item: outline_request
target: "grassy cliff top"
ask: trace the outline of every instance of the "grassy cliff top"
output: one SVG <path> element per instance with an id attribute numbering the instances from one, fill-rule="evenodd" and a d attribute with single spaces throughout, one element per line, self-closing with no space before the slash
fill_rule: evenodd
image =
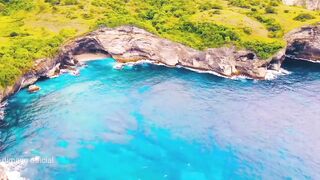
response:
<path id="1" fill-rule="evenodd" d="M 320 12 L 306 10 L 302 7 L 291 7 L 282 5 L 280 0 L 85 0 L 0 0 L 0 87 L 5 87 L 13 83 L 17 77 L 32 67 L 33 60 L 54 55 L 62 43 L 71 38 L 94 29 L 102 24 L 112 27 L 129 24 L 144 28 L 160 36 L 189 46 L 198 49 L 234 45 L 240 48 L 245 48 L 256 52 L 261 59 L 266 59 L 276 52 L 285 45 L 283 38 L 284 34 L 295 28 L 320 21 Z"/>

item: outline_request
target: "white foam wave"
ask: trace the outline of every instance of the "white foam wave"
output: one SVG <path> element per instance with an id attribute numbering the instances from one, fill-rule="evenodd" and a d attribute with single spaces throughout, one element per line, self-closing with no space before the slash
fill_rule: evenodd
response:
<path id="1" fill-rule="evenodd" d="M 79 69 L 72 70 L 66 69 L 61 69 L 60 72 L 61 74 L 68 73 L 71 75 L 75 76 L 79 76 L 80 74 L 80 73 Z"/>
<path id="2" fill-rule="evenodd" d="M 170 66 L 163 63 L 155 63 L 154 61 L 148 60 L 139 60 L 141 61 L 134 62 L 122 63 L 118 63 L 115 65 L 114 66 L 115 69 L 121 69 L 126 66 L 130 66 L 129 67 L 136 65 L 143 64 L 151 64 L 156 65 L 163 66 L 171 68 L 182 68 L 199 73 L 208 74 L 210 74 L 221 77 L 236 80 L 251 79 L 253 79 L 249 77 L 244 75 L 233 76 L 231 77 L 225 76 L 216 72 L 207 70 L 201 70 L 189 67 L 182 66 L 180 65 L 174 66 Z"/>
<path id="3" fill-rule="evenodd" d="M 286 70 L 282 68 L 278 71 L 272 70 L 268 70 L 265 78 L 267 80 L 273 80 L 277 78 L 279 76 L 287 75 L 291 74 L 291 72 Z"/>
<path id="4" fill-rule="evenodd" d="M 179 66 L 178 68 L 182 68 L 187 69 L 191 71 L 193 71 L 199 73 L 206 74 L 210 74 L 221 77 L 226 78 L 230 78 L 231 80 L 231 77 L 224 76 L 220 74 L 213 71 L 209 71 L 196 69 L 188 67 Z"/>
<path id="5" fill-rule="evenodd" d="M 15 162 L 0 162 L 0 167 L 1 165 L 4 169 L 5 173 L 8 178 L 8 179 L 13 180 L 27 180 L 27 178 L 23 177 L 22 176 L 20 172 L 27 166 L 27 162 L 21 161 L 17 161 Z"/>
<path id="6" fill-rule="evenodd" d="M 5 108 L 7 105 L 7 101 L 3 101 L 5 102 L 0 103 L 0 120 L 3 120 L 4 118 L 5 112 L 4 114 Z"/>
<path id="7" fill-rule="evenodd" d="M 113 66 L 114 69 L 118 69 L 118 70 L 123 68 L 124 64 L 122 63 L 115 63 Z"/>

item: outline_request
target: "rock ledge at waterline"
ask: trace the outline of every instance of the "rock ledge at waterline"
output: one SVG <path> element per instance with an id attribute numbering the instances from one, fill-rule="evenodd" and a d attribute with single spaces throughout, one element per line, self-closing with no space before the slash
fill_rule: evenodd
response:
<path id="1" fill-rule="evenodd" d="M 84 54 L 97 54 L 116 59 L 119 62 L 134 62 L 140 60 L 148 60 L 156 64 L 158 63 L 173 67 L 176 66 L 181 66 L 198 70 L 213 72 L 222 76 L 231 77 L 242 75 L 255 79 L 265 79 L 269 69 L 279 71 L 286 52 L 293 58 L 300 58 L 302 55 L 304 60 L 309 58 L 317 60 L 320 55 L 319 39 L 320 35 L 319 29 L 320 25 L 316 25 L 299 29 L 287 35 L 288 45 L 288 50 L 284 49 L 280 51 L 271 58 L 266 60 L 259 60 L 254 52 L 243 50 L 238 50 L 233 47 L 225 47 L 208 49 L 205 51 L 199 51 L 171 41 L 161 38 L 142 29 L 131 26 L 123 26 L 115 28 L 101 28 L 76 39 L 63 46 L 56 57 L 36 60 L 33 69 L 21 76 L 13 86 L 8 87 L 2 92 L 0 92 L 0 101 L 2 101 L 19 90 L 35 83 L 39 78 L 55 76 L 59 74 L 60 69 L 72 69 L 79 64 L 77 56 Z M 304 44 L 303 48 L 307 51 L 312 50 L 311 55 L 302 50 L 295 52 L 296 44 L 299 44 L 299 48 Z M 300 34 L 305 38 L 300 38 Z"/>

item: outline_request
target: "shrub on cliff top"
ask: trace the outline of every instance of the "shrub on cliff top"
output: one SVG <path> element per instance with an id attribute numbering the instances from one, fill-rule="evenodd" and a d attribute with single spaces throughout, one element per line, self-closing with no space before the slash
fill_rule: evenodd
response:
<path id="1" fill-rule="evenodd" d="M 179 28 L 181 30 L 189 33 L 193 33 L 194 35 L 199 36 L 203 43 L 202 44 L 200 48 L 201 49 L 203 49 L 209 47 L 218 47 L 228 43 L 233 42 L 240 40 L 240 39 L 239 35 L 229 28 L 211 23 L 199 23 L 187 22 L 183 22 Z"/>
<path id="2" fill-rule="evenodd" d="M 64 4 L 67 5 L 74 5 L 78 4 L 78 1 L 76 0 L 64 0 Z"/>
<path id="3" fill-rule="evenodd" d="M 294 18 L 294 20 L 303 22 L 308 20 L 316 18 L 312 15 L 307 13 L 302 13 L 300 14 Z"/>
<path id="4" fill-rule="evenodd" d="M 222 6 L 221 6 L 217 4 L 213 4 L 212 2 L 208 1 L 206 1 L 206 2 L 200 5 L 199 8 L 202 12 L 203 11 L 214 9 L 222 9 Z"/>
<path id="5" fill-rule="evenodd" d="M 12 14 L 17 11 L 21 10 L 30 11 L 34 9 L 35 7 L 35 2 L 32 0 L 5 0 L 1 2 L 0 3 L 6 4 L 0 13 L 7 15 Z"/>
<path id="6" fill-rule="evenodd" d="M 243 8 L 250 8 L 250 5 L 248 1 L 246 0 L 229 0 L 229 4 L 235 6 L 236 6 Z"/>
<path id="7" fill-rule="evenodd" d="M 254 15 L 252 16 L 260 22 L 264 24 L 265 24 L 266 27 L 269 32 L 269 37 L 273 37 L 273 38 L 277 37 L 281 37 L 283 35 L 283 31 L 281 25 L 272 18 L 268 18 L 258 15 Z"/>
<path id="8" fill-rule="evenodd" d="M 241 45 L 247 49 L 253 51 L 262 59 L 266 59 L 272 55 L 278 52 L 284 46 L 280 43 L 278 42 L 264 43 L 266 42 L 256 41 L 246 41 L 248 42 L 243 42 Z"/>
<path id="9" fill-rule="evenodd" d="M 276 14 L 276 12 L 275 8 L 274 8 L 270 6 L 269 6 L 265 8 L 265 13 L 270 14 Z"/>
<path id="10" fill-rule="evenodd" d="M 4 4 L 0 2 L 0 12 L 1 12 L 5 9 L 5 5 Z"/>
<path id="11" fill-rule="evenodd" d="M 0 70 L 1 68 L 0 75 L 0 89 L 1 91 L 1 87 L 6 87 L 6 86 L 14 83 L 16 79 L 16 77 L 20 75 L 21 74 L 20 70 L 11 65 L 12 64 L 7 63 L 5 64 L 0 64 Z"/>

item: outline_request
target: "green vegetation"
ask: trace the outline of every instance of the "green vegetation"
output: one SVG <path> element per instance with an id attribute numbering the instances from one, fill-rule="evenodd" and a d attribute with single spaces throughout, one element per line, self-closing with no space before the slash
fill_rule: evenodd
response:
<path id="1" fill-rule="evenodd" d="M 302 13 L 300 14 L 294 18 L 294 20 L 303 22 L 309 20 L 314 19 L 316 18 L 312 15 L 307 13 Z"/>
<path id="2" fill-rule="evenodd" d="M 243 45 L 246 49 L 251 50 L 257 53 L 258 56 L 265 59 L 269 57 L 271 53 L 272 54 L 275 54 L 278 50 L 282 48 L 282 46 L 281 44 L 271 43 L 264 43 L 260 41 L 246 41 L 248 42 L 244 42 Z"/>
<path id="3" fill-rule="evenodd" d="M 272 14 L 276 14 L 276 12 L 275 8 L 274 8 L 270 6 L 269 6 L 265 8 L 265 12 L 268 13 Z"/>
<path id="4" fill-rule="evenodd" d="M 160 36 L 189 46 L 198 49 L 234 45 L 240 48 L 246 48 L 256 52 L 260 58 L 268 58 L 284 46 L 283 35 L 289 31 L 302 25 L 315 23 L 320 21 L 320 17 L 318 13 L 298 7 L 291 7 L 282 5 L 280 0 L 89 0 L 85 1 L 81 0 L 0 0 L 0 89 L 12 84 L 18 76 L 30 69 L 36 59 L 47 57 L 55 55 L 62 43 L 74 37 L 94 29 L 102 25 L 113 27 L 124 25 L 133 25 L 143 28 Z"/>

